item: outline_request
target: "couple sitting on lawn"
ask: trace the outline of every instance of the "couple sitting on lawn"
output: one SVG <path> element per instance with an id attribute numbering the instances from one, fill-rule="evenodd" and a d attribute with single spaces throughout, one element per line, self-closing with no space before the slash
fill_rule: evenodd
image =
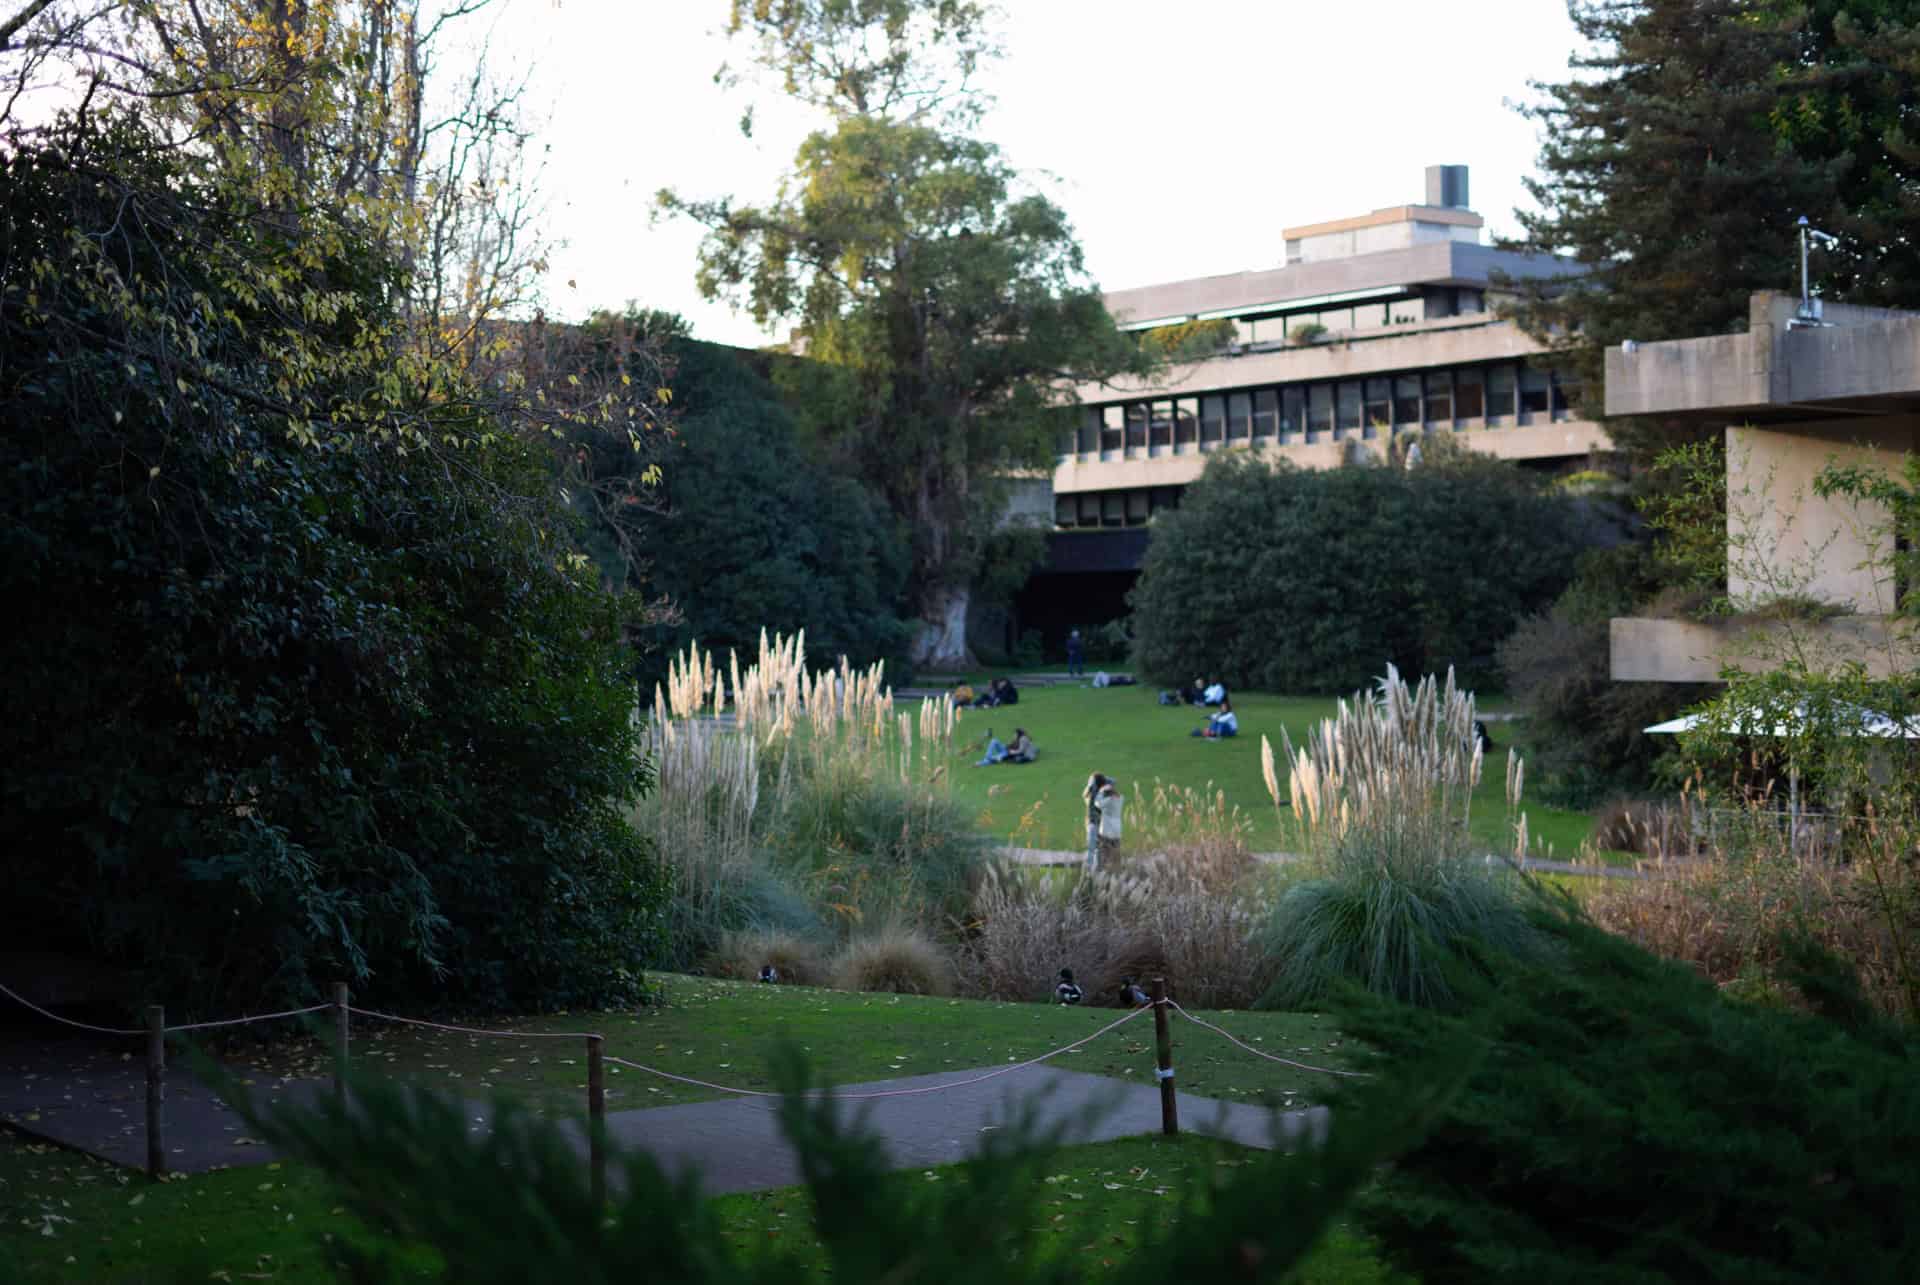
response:
<path id="1" fill-rule="evenodd" d="M 985 690 L 977 695 L 970 685 L 962 684 L 953 692 L 955 707 L 991 708 L 996 706 L 1017 704 L 1019 699 L 1018 690 L 1010 680 L 1004 677 L 992 679 Z"/>
<path id="2" fill-rule="evenodd" d="M 1223 695 L 1217 711 L 1210 715 L 1205 725 L 1192 731 L 1191 736 L 1212 739 L 1220 739 L 1236 736 L 1238 731 L 1237 718 L 1232 709 L 1230 698 Z"/>
<path id="3" fill-rule="evenodd" d="M 992 730 L 988 729 L 985 756 L 974 766 L 984 766 L 1002 763 L 1026 764 L 1034 761 L 1037 755 L 1037 748 L 1024 728 L 1017 727 L 1011 746 L 1004 744 L 994 737 Z"/>

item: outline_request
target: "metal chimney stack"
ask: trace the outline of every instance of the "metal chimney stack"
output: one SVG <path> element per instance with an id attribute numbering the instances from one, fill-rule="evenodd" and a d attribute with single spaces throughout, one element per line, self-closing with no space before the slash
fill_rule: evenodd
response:
<path id="1" fill-rule="evenodd" d="M 1464 165 L 1434 165 L 1426 167 L 1426 205 L 1433 207 L 1456 208 L 1469 208 L 1468 166 Z"/>

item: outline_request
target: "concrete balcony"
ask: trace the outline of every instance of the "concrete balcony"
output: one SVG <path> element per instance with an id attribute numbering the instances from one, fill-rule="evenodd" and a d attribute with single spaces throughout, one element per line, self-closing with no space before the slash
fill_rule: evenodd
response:
<path id="1" fill-rule="evenodd" d="M 1061 457 L 1053 473 L 1054 495 L 1131 488 L 1187 485 L 1199 477 L 1209 457 L 1224 451 L 1253 451 L 1266 458 L 1283 459 L 1303 469 L 1326 469 L 1340 466 L 1356 447 L 1382 457 L 1388 444 L 1388 434 L 1363 439 L 1356 434 L 1329 440 L 1303 441 L 1266 439 L 1207 445 L 1204 450 L 1191 443 L 1171 448 L 1133 448 L 1117 452 L 1076 454 Z M 1610 441 L 1599 423 L 1582 420 L 1560 420 L 1509 426 L 1449 430 L 1460 445 L 1497 458 L 1512 460 L 1555 459 L 1611 449 Z"/>
<path id="2" fill-rule="evenodd" d="M 1883 616 L 1847 615 L 1820 621 L 1700 621 L 1646 617 L 1616 618 L 1610 621 L 1611 678 L 1616 681 L 1686 683 L 1717 682 L 1726 668 L 1752 674 L 1776 668 L 1780 657 L 1798 654 L 1813 667 L 1825 669 L 1849 662 L 1860 662 L 1872 676 L 1881 678 L 1920 667 L 1920 651 L 1909 622 Z"/>

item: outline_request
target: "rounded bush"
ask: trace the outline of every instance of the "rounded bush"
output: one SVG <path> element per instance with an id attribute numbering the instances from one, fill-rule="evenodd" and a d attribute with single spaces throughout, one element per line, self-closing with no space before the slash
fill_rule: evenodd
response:
<path id="1" fill-rule="evenodd" d="M 915 930 L 891 928 L 852 940 L 835 963 L 832 974 L 834 988 L 842 990 L 924 995 L 946 995 L 952 992 L 952 967 L 943 952 L 930 940 Z"/>
<path id="2" fill-rule="evenodd" d="M 713 976 L 749 981 L 758 979 L 763 967 L 773 966 L 778 983 L 817 986 L 828 981 L 829 971 L 826 955 L 819 941 L 803 935 L 777 931 L 727 932 L 706 962 L 707 971 Z"/>

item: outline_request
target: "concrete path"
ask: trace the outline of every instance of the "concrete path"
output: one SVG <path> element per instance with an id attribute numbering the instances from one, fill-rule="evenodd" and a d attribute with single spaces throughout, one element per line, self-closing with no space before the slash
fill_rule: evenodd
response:
<path id="1" fill-rule="evenodd" d="M 894 1169 L 920 1169 L 962 1161 L 978 1149 L 985 1135 L 1006 1125 L 1025 1109 L 1041 1130 L 1059 1129 L 1064 1143 L 1094 1142 L 1159 1132 L 1161 1119 L 1158 1088 L 1038 1065 L 984 1082 L 936 1093 L 837 1103 L 883 1141 Z M 650 1153 L 671 1173 L 697 1169 L 703 1189 L 712 1194 L 789 1186 L 801 1181 L 797 1163 L 778 1126 L 778 1103 L 768 1099 L 735 1099 L 608 1114 L 609 1132 L 622 1143 Z M 1325 1134 L 1326 1108 L 1286 1112 L 1182 1094 L 1178 1099 L 1181 1130 L 1264 1148 Z M 991 1067 L 838 1087 L 840 1092 L 872 1092 L 929 1086 L 978 1076 Z"/>
<path id="2" fill-rule="evenodd" d="M 146 1166 L 144 1040 L 97 1036 L 20 1023 L 0 1029 L 0 1119 L 27 1133 L 131 1167 Z M 269 1148 L 252 1137 L 244 1120 L 182 1066 L 167 1070 L 162 1136 L 168 1167 L 175 1172 L 202 1172 L 219 1167 L 263 1163 L 274 1158 Z M 270 1100 L 308 1101 L 329 1087 L 328 1081 L 278 1078 L 241 1072 L 245 1084 Z"/>
<path id="3" fill-rule="evenodd" d="M 895 1169 L 924 1168 L 957 1162 L 975 1152 L 984 1136 L 1026 1110 L 1041 1130 L 1059 1129 L 1064 1142 L 1080 1143 L 1157 1132 L 1161 1126 L 1158 1088 L 1038 1065 L 942 1092 L 842 1102 L 838 1105 L 882 1139 Z M 146 1163 L 144 1063 L 134 1041 L 11 1025 L 0 1031 L 0 1119 L 26 1133 L 137 1169 Z M 650 1153 L 675 1175 L 697 1170 L 702 1188 L 712 1194 L 782 1187 L 799 1182 L 798 1164 L 779 1130 L 776 1101 L 763 1098 L 729 1098 L 662 1108 L 609 1112 L 608 1130 L 621 1144 Z M 275 1160 L 273 1149 L 251 1137 L 243 1119 L 188 1072 L 177 1065 L 167 1073 L 164 1143 L 169 1169 L 184 1174 Z M 1262 1148 L 1325 1130 L 1324 1108 L 1276 1114 L 1262 1107 L 1180 1095 L 1181 1128 Z M 332 1088 L 326 1079 L 282 1079 L 253 1075 L 243 1081 L 270 1100 L 309 1103 Z M 839 1092 L 882 1092 L 952 1083 L 996 1069 L 988 1067 L 838 1087 Z M 470 1102 L 467 1109 L 474 1129 L 485 1129 L 490 1112 L 486 1103 Z M 584 1154 L 578 1118 L 568 1126 Z"/>
<path id="4" fill-rule="evenodd" d="M 1529 858 L 1520 863 L 1524 869 L 1537 872 L 1599 877 L 1626 878 L 1660 877 L 1668 872 L 1662 867 L 1634 868 Z M 1085 853 L 1007 846 L 999 849 L 1000 855 L 1018 864 L 1045 867 L 1068 867 L 1082 865 Z M 1302 854 L 1269 852 L 1251 854 L 1256 861 L 1279 864 L 1302 860 Z M 1503 860 L 1490 855 L 1486 859 L 1490 865 Z"/>

